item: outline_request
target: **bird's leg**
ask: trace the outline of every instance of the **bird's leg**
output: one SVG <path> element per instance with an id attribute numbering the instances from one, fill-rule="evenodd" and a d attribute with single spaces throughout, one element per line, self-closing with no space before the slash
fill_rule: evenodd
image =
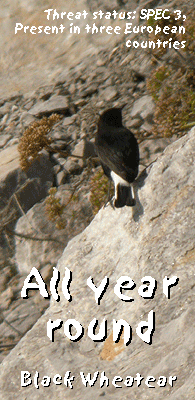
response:
<path id="1" fill-rule="evenodd" d="M 132 189 L 132 198 L 135 206 L 136 202 L 135 195 L 134 185 L 133 183 L 131 187 Z"/>
<path id="2" fill-rule="evenodd" d="M 111 201 L 110 200 L 110 194 L 111 184 L 111 180 L 109 180 L 108 185 L 108 197 L 107 202 Z"/>
<path id="3" fill-rule="evenodd" d="M 104 209 L 108 203 L 109 204 L 110 204 L 113 209 L 115 209 L 114 204 L 114 195 L 111 199 L 110 196 L 111 182 L 111 180 L 109 180 L 108 187 L 108 196 L 106 201 L 104 205 Z"/>
<path id="4" fill-rule="evenodd" d="M 126 205 L 131 207 L 135 206 L 136 203 L 134 190 L 133 185 L 130 185 L 129 190 L 128 199 L 127 197 Z"/>

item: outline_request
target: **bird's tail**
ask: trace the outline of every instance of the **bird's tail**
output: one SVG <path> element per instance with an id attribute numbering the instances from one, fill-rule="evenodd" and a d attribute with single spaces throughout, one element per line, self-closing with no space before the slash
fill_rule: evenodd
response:
<path id="1" fill-rule="evenodd" d="M 118 183 L 115 188 L 115 200 L 114 204 L 116 208 L 119 208 L 125 206 L 125 205 L 130 206 L 134 206 L 135 204 L 135 200 L 132 194 L 131 186 L 129 184 L 128 186 L 123 184 L 124 183 Z"/>

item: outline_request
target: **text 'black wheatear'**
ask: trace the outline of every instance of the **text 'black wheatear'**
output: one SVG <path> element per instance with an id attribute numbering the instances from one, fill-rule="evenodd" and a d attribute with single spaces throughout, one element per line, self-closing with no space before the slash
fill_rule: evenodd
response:
<path id="1" fill-rule="evenodd" d="M 107 110 L 100 116 L 95 141 L 97 152 L 101 162 L 104 172 L 108 177 L 109 179 L 113 180 L 115 188 L 115 196 L 114 207 L 135 206 L 135 200 L 132 196 L 130 184 L 134 181 L 138 174 L 139 158 L 139 150 L 137 141 L 132 132 L 122 125 L 122 108 L 112 108 Z"/>

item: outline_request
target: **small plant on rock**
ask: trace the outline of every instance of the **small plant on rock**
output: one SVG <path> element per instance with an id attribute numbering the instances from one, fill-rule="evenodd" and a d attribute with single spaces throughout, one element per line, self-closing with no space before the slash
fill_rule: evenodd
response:
<path id="1" fill-rule="evenodd" d="M 185 38 L 186 43 L 184 49 L 177 51 L 174 60 L 171 59 L 167 61 L 163 57 L 164 52 L 158 54 L 161 65 L 153 69 L 151 75 L 147 80 L 147 87 L 156 102 L 156 107 L 154 117 L 155 126 L 153 130 L 155 134 L 159 134 L 167 137 L 175 134 L 179 136 L 185 134 L 188 129 L 195 125 L 195 63 L 194 59 L 195 49 L 195 26 L 194 19 L 195 13 L 188 14 L 184 24 L 185 30 L 185 34 L 181 35 L 172 34 L 172 40 L 182 40 Z M 152 20 L 148 22 L 152 25 L 157 23 Z M 170 18 L 171 25 L 173 24 L 174 20 Z"/>
<path id="2" fill-rule="evenodd" d="M 154 70 L 147 82 L 147 86 L 156 103 L 156 107 L 154 115 L 155 128 L 154 126 L 155 133 L 168 137 L 174 134 L 183 135 L 191 126 L 195 125 L 195 70 L 187 70 L 186 72 L 183 68 L 179 68 L 176 72 L 173 67 L 164 67 L 164 66 Z"/>
<path id="3" fill-rule="evenodd" d="M 51 187 L 49 191 L 49 195 L 46 199 L 46 205 L 45 207 L 48 218 L 50 220 L 54 222 L 55 222 L 57 230 L 58 229 L 64 229 L 66 225 L 66 224 L 62 217 L 62 214 L 64 210 L 64 204 L 63 206 L 60 202 L 60 199 L 56 196 L 57 190 L 55 187 Z"/>
<path id="4" fill-rule="evenodd" d="M 18 146 L 18 150 L 20 154 L 20 164 L 22 169 L 26 171 L 30 166 L 33 161 L 37 158 L 41 150 L 46 147 L 46 148 L 51 144 L 51 140 L 48 135 L 53 125 L 61 119 L 61 116 L 57 114 L 53 114 L 48 118 L 44 117 L 40 120 L 33 123 L 25 130 L 21 138 Z"/>
<path id="5" fill-rule="evenodd" d="M 91 190 L 90 201 L 92 205 L 93 212 L 94 216 L 99 210 L 106 202 L 108 198 L 108 192 L 109 184 L 108 179 L 101 170 L 98 170 L 93 176 L 91 179 Z M 113 191 L 112 189 L 111 195 L 113 195 Z"/>
<path id="6" fill-rule="evenodd" d="M 179 28 L 179 23 L 176 19 L 175 21 L 176 16 L 177 15 L 169 12 L 170 11 L 165 11 L 164 13 L 164 17 L 161 17 L 163 18 L 156 20 L 152 15 L 148 20 L 148 25 L 153 27 L 154 29 L 158 26 L 161 30 L 160 32 L 156 34 L 153 32 L 149 34 L 149 37 L 155 44 L 158 39 L 162 42 L 167 42 L 167 45 L 158 47 L 157 46 L 153 49 L 153 53 L 159 56 L 161 56 L 166 53 L 169 48 L 168 45 L 169 38 L 170 39 L 174 42 L 177 38 L 177 32 L 172 32 L 175 30 Z M 169 28 L 168 32 L 164 33 L 163 30 L 167 25 Z M 162 14 L 163 12 L 165 10 L 162 10 Z"/>

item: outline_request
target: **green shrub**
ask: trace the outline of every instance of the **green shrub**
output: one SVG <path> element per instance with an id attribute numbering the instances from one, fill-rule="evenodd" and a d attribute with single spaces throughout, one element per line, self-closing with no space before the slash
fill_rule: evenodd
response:
<path id="1" fill-rule="evenodd" d="M 66 225 L 66 223 L 62 217 L 62 215 L 65 206 L 60 203 L 60 200 L 57 196 L 56 198 L 57 189 L 53 187 L 49 189 L 49 196 L 46 198 L 45 203 L 46 201 L 45 207 L 46 213 L 48 217 L 48 219 L 54 222 L 55 222 L 57 230 L 58 229 L 64 229 Z"/>
<path id="2" fill-rule="evenodd" d="M 91 190 L 90 201 L 92 205 L 93 212 L 94 216 L 104 204 L 105 206 L 106 201 L 108 201 L 108 195 L 109 183 L 108 179 L 104 174 L 102 170 L 98 170 L 93 176 L 91 179 Z M 112 189 L 110 194 L 111 196 L 113 195 L 113 191 Z"/>

